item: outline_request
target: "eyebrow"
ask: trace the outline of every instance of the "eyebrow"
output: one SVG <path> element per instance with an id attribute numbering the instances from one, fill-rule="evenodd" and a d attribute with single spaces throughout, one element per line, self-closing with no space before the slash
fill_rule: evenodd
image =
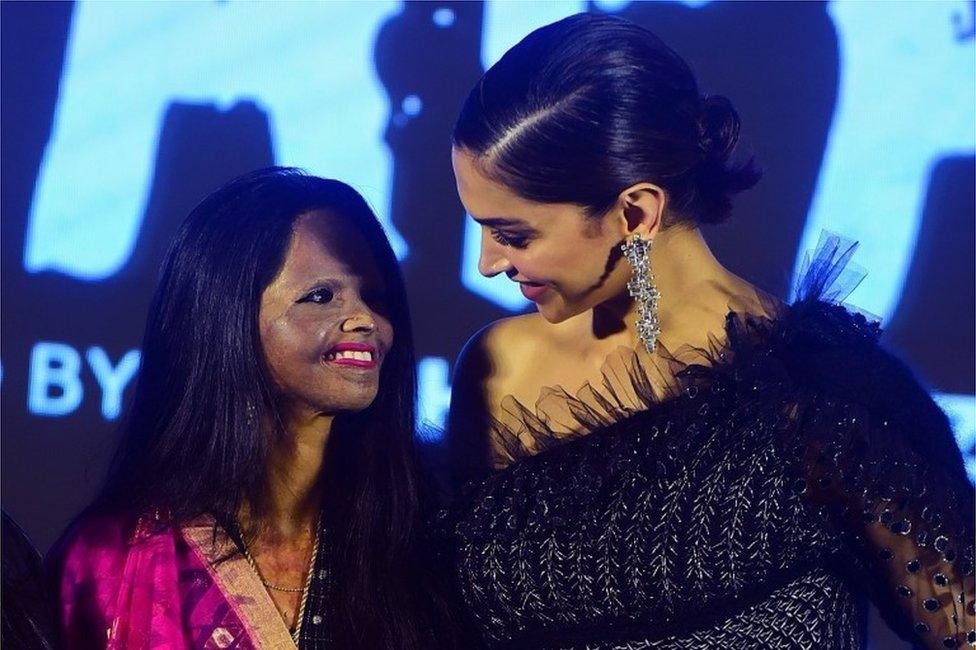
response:
<path id="1" fill-rule="evenodd" d="M 486 218 L 480 218 L 472 216 L 472 218 L 478 223 L 486 226 L 495 227 L 520 226 L 528 226 L 527 222 L 517 219 L 504 217 Z"/>
<path id="2" fill-rule="evenodd" d="M 305 292 L 315 290 L 323 287 L 332 289 L 338 287 L 344 283 L 342 279 L 334 276 L 328 276 L 326 277 L 319 277 L 307 283 L 298 286 L 298 290 Z"/>
<path id="3" fill-rule="evenodd" d="M 347 284 L 355 284 L 358 280 L 361 286 L 368 287 L 377 282 L 385 288 L 385 281 L 381 276 L 372 277 L 368 275 L 360 273 L 348 274 L 321 276 L 306 285 L 309 290 L 322 287 L 340 287 Z"/>

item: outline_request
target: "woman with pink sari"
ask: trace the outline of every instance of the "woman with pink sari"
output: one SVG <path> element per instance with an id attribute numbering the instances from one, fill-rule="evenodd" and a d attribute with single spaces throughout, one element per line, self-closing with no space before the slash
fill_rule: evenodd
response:
<path id="1" fill-rule="evenodd" d="M 239 178 L 211 195 L 190 213 L 168 254 L 148 317 L 138 383 L 106 485 L 97 500 L 72 526 L 48 559 L 59 600 L 62 641 L 67 648 L 417 648 L 451 646 L 418 540 L 422 501 L 414 450 L 415 369 L 405 292 L 395 257 L 377 219 L 359 194 L 341 182 L 312 177 L 294 169 L 272 168 Z"/>

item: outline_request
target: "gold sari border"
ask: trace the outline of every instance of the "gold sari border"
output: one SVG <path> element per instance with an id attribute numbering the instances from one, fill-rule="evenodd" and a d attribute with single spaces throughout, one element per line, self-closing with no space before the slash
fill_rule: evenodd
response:
<path id="1" fill-rule="evenodd" d="M 225 531 L 218 527 L 216 539 L 214 539 L 214 518 L 207 516 L 197 519 L 182 528 L 182 535 L 192 549 L 199 557 L 214 581 L 221 590 L 230 605 L 242 620 L 254 642 L 260 648 L 266 650 L 298 650 L 272 599 L 256 574 Z"/>

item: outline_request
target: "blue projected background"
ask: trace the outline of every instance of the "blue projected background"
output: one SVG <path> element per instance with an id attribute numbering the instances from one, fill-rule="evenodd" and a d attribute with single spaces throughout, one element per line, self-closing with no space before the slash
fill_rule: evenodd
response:
<path id="1" fill-rule="evenodd" d="M 269 164 L 293 165 L 354 184 L 380 215 L 403 266 L 416 323 L 422 418 L 441 425 L 448 405 L 451 363 L 466 338 L 486 322 L 528 308 L 523 296 L 503 277 L 487 280 L 476 272 L 480 235 L 456 198 L 449 160 L 450 131 L 464 95 L 485 68 L 532 29 L 578 11 L 613 12 L 647 26 L 689 60 L 706 92 L 729 95 L 743 116 L 743 140 L 765 169 L 765 180 L 738 202 L 734 221 L 705 231 L 720 260 L 772 293 L 787 296 L 792 274 L 824 228 L 861 241 L 855 260 L 870 273 L 849 301 L 882 318 L 888 344 L 912 364 L 950 416 L 972 476 L 976 476 L 976 387 L 974 383 L 974 152 L 976 145 L 976 56 L 972 2 L 723 3 L 702 1 L 643 3 L 605 0 L 593 2 L 332 2 L 324 3 L 188 2 L 2 4 L 3 252 L 2 396 L 4 505 L 44 549 L 94 493 L 114 441 L 114 428 L 138 368 L 141 329 L 160 261 L 178 222 L 199 199 L 233 175 Z"/>

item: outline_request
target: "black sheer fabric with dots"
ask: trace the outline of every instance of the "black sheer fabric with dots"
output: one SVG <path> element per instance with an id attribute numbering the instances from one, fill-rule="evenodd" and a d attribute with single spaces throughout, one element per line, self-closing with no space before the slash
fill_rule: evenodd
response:
<path id="1" fill-rule="evenodd" d="M 769 306 L 763 317 L 730 311 L 723 341 L 715 341 L 697 363 L 672 359 L 667 369 L 630 350 L 607 361 L 602 387 L 588 386 L 575 395 L 549 388 L 534 409 L 506 399 L 507 418 L 493 423 L 499 466 L 487 478 L 470 483 L 454 505 L 441 513 L 436 525 L 459 595 L 481 642 L 492 648 L 862 648 L 866 601 L 871 599 L 897 633 L 925 648 L 974 646 L 973 493 L 947 419 L 904 365 L 878 346 L 879 326 L 838 303 L 858 275 L 847 263 L 854 246 L 828 237 L 811 259 L 795 303 Z"/>
<path id="2" fill-rule="evenodd" d="M 335 646 L 330 636 L 329 621 L 331 614 L 328 604 L 330 581 L 328 562 L 329 547 L 327 540 L 332 538 L 324 520 L 320 525 L 319 547 L 309 586 L 308 595 L 299 637 L 298 647 L 302 650 L 332 650 Z"/>

